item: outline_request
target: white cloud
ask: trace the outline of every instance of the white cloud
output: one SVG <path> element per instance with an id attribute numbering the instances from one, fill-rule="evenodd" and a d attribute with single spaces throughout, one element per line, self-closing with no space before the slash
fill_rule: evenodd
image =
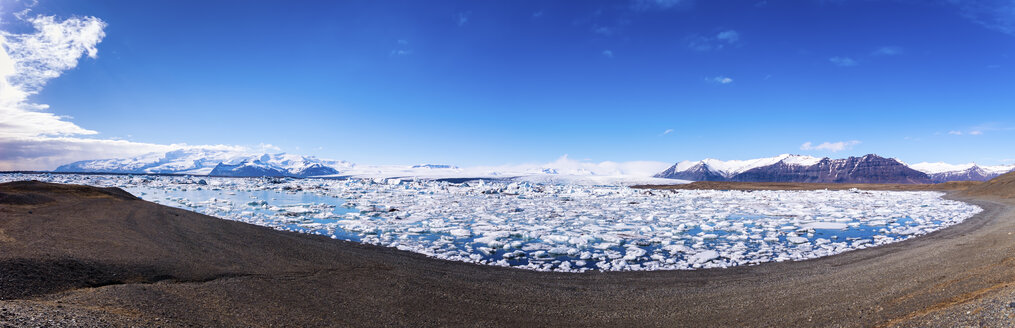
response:
<path id="1" fill-rule="evenodd" d="M 690 1 L 682 0 L 634 0 L 632 3 L 632 8 L 637 11 L 658 10 L 664 10 L 673 8 L 677 7 L 682 4 L 688 3 Z"/>
<path id="2" fill-rule="evenodd" d="M 945 3 L 957 6 L 961 15 L 973 22 L 987 28 L 1008 34 L 1015 35 L 1015 2 L 1008 0 L 950 0 Z"/>
<path id="3" fill-rule="evenodd" d="M 611 161 L 593 162 L 586 160 L 573 160 L 566 154 L 552 162 L 539 164 L 533 163 L 525 164 L 479 167 L 464 168 L 463 170 L 475 172 L 484 172 L 497 171 L 507 175 L 541 172 L 548 169 L 563 175 L 584 175 L 649 177 L 666 169 L 671 163 L 648 161 L 615 162 Z M 478 176 L 483 174 L 472 174 Z"/>
<path id="4" fill-rule="evenodd" d="M 721 84 L 729 84 L 733 82 L 733 79 L 725 76 L 717 76 L 710 78 L 709 78 L 705 80 L 712 83 Z"/>
<path id="5" fill-rule="evenodd" d="M 949 135 L 963 135 L 963 132 L 955 130 L 953 130 L 948 132 Z"/>
<path id="6" fill-rule="evenodd" d="M 894 46 L 885 46 L 879 48 L 872 52 L 872 55 L 877 56 L 890 56 L 899 55 L 903 54 L 904 50 L 900 47 Z"/>
<path id="7" fill-rule="evenodd" d="M 45 136 L 63 136 L 96 134 L 97 132 L 80 127 L 55 114 L 46 112 L 48 105 L 28 102 L 29 96 L 37 94 L 49 80 L 58 77 L 65 71 L 76 66 L 79 58 L 85 55 L 95 59 L 97 55 L 96 45 L 104 36 L 104 22 L 94 17 L 73 18 L 58 22 L 53 17 L 37 16 L 26 19 L 38 32 L 30 34 L 16 34 L 0 31 L 0 139 L 27 138 Z"/>
<path id="8" fill-rule="evenodd" d="M 713 37 L 705 36 L 696 34 L 686 37 L 685 41 L 688 48 L 697 51 L 703 51 L 721 50 L 728 47 L 739 46 L 740 35 L 738 31 L 732 30 L 727 30 L 718 33 Z"/>
<path id="9" fill-rule="evenodd" d="M 858 65 L 859 63 L 855 60 L 849 57 L 840 57 L 836 56 L 838 57 L 833 57 L 829 58 L 829 61 L 833 64 L 837 66 L 844 67 L 849 67 Z"/>
<path id="10" fill-rule="evenodd" d="M 734 30 L 728 30 L 719 33 L 716 38 L 720 41 L 723 41 L 731 44 L 739 42 L 739 33 Z"/>
<path id="11" fill-rule="evenodd" d="M 611 36 L 615 34 L 616 30 L 613 28 L 605 26 L 598 26 L 593 28 L 593 32 L 604 36 Z"/>
<path id="12" fill-rule="evenodd" d="M 87 138 L 82 136 L 96 135 L 98 132 L 78 126 L 65 117 L 49 112 L 49 105 L 33 103 L 28 99 L 42 90 L 49 80 L 59 77 L 64 72 L 77 66 L 80 57 L 98 58 L 97 46 L 105 36 L 104 29 L 106 24 L 96 17 L 75 17 L 60 21 L 52 16 L 28 16 L 27 10 L 14 17 L 31 24 L 35 32 L 19 34 L 0 30 L 0 151 L 0 170 L 48 170 L 62 164 L 80 160 L 130 156 L 188 148 L 241 149 L 235 146 L 191 146 L 183 144 L 168 145 L 132 142 L 124 140 Z"/>
<path id="13" fill-rule="evenodd" d="M 1015 130 L 1015 126 L 1012 126 L 1005 123 L 997 122 L 987 122 L 971 127 L 969 130 L 969 134 L 974 135 L 979 135 L 988 132 L 1011 131 Z"/>
<path id="14" fill-rule="evenodd" d="M 697 35 L 693 35 L 686 38 L 687 48 L 697 51 L 709 51 L 715 49 L 716 47 L 709 38 L 703 36 Z"/>
<path id="15" fill-rule="evenodd" d="M 661 133 L 660 136 L 665 135 L 667 135 L 675 131 L 673 130 L 675 129 L 667 129 Z"/>
<path id="16" fill-rule="evenodd" d="M 281 148 L 271 144 L 266 143 L 262 143 L 257 146 L 256 150 L 261 153 L 272 151 L 272 152 L 276 152 L 281 151 Z M 240 149 L 238 150 L 242 150 L 244 149 Z"/>
<path id="17" fill-rule="evenodd" d="M 162 153 L 182 149 L 205 149 L 234 151 L 238 153 L 245 153 L 252 152 L 250 148 L 239 146 L 215 145 L 208 145 L 192 146 L 184 144 L 173 144 L 169 145 L 133 142 L 124 140 L 98 139 L 93 139 L 70 137 L 33 137 L 31 138 L 0 138 L 0 149 L 5 149 L 0 155 L 0 171 L 9 170 L 46 170 L 53 169 L 60 165 L 82 160 L 131 157 L 151 153 Z"/>
<path id="18" fill-rule="evenodd" d="M 457 18 L 457 25 L 461 27 L 468 23 L 472 13 L 471 11 L 466 11 L 468 12 L 462 12 L 458 13 Z"/>
<path id="19" fill-rule="evenodd" d="M 396 41 L 396 45 L 395 49 L 391 50 L 389 56 L 406 56 L 412 54 L 412 50 L 408 48 L 409 46 L 409 41 L 404 39 L 400 39 Z"/>
<path id="20" fill-rule="evenodd" d="M 806 142 L 800 146 L 800 150 L 813 150 L 835 152 L 852 149 L 856 145 L 860 144 L 862 142 L 855 140 L 850 141 L 826 142 L 816 145 L 814 145 L 810 142 Z"/>
<path id="21" fill-rule="evenodd" d="M 610 50 L 604 50 L 602 53 L 602 55 L 608 58 L 613 58 L 614 56 L 613 52 Z"/>

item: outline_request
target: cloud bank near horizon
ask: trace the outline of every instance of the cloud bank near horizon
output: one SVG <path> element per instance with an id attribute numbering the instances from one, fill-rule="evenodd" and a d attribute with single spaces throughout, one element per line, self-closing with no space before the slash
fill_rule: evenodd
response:
<path id="1" fill-rule="evenodd" d="M 152 144 L 115 139 L 88 137 L 99 135 L 99 132 L 82 127 L 72 122 L 66 117 L 54 114 L 47 105 L 33 102 L 30 97 L 39 94 L 50 80 L 60 77 L 63 73 L 76 67 L 83 57 L 98 59 L 98 45 L 105 36 L 106 23 L 95 16 L 75 17 L 61 20 L 53 16 L 36 15 L 29 16 L 30 9 L 15 14 L 14 18 L 29 25 L 35 30 L 31 33 L 16 34 L 0 30 L 0 151 L 0 170 L 48 170 L 62 164 L 80 160 L 129 157 L 149 153 L 195 148 L 238 151 L 247 151 L 249 147 L 222 145 Z"/>
<path id="2" fill-rule="evenodd" d="M 828 142 L 824 142 L 820 144 L 816 145 L 808 141 L 801 145 L 800 149 L 807 151 L 820 151 L 837 152 L 845 150 L 850 150 L 856 145 L 860 144 L 861 142 L 857 140 L 852 140 L 850 141 Z"/>

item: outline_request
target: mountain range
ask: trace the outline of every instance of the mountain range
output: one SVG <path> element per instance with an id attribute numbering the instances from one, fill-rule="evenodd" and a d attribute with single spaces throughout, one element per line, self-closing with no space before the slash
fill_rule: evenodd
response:
<path id="1" fill-rule="evenodd" d="M 261 176 L 294 177 L 343 176 L 367 178 L 390 178 L 459 179 L 476 178 L 509 179 L 549 183 L 619 184 L 653 184 L 682 183 L 686 181 L 800 182 L 851 183 L 931 183 L 972 180 L 984 181 L 1013 170 L 1015 165 L 999 166 L 981 166 L 974 164 L 921 163 L 909 165 L 898 160 L 872 154 L 859 157 L 836 159 L 786 154 L 761 159 L 724 161 L 713 159 L 679 162 L 660 172 L 668 164 L 659 162 L 599 163 L 586 163 L 570 160 L 565 156 L 552 163 L 493 167 L 473 167 L 465 168 L 444 164 L 362 166 L 344 161 L 327 160 L 292 154 L 266 154 L 242 153 L 234 151 L 193 148 L 145 155 L 129 158 L 80 161 L 60 166 L 54 172 L 154 174 L 179 174 L 225 176 Z"/>
<path id="2" fill-rule="evenodd" d="M 155 153 L 129 158 L 80 161 L 60 166 L 54 172 L 78 173 L 165 174 L 178 174 L 224 176 L 346 177 L 370 179 L 423 179 L 456 181 L 475 179 L 490 179 L 559 184 L 610 185 L 661 184 L 672 184 L 688 182 L 683 180 L 653 178 L 652 175 L 669 165 L 665 163 L 644 161 L 626 162 L 605 162 L 595 163 L 572 160 L 565 155 L 551 163 L 536 163 L 495 166 L 477 166 L 462 168 L 451 164 L 425 163 L 413 165 L 359 165 L 343 161 L 322 160 L 315 157 L 286 154 L 255 154 L 203 149 L 187 149 L 163 153 Z"/>
<path id="3" fill-rule="evenodd" d="M 304 177 L 339 174 L 342 170 L 353 168 L 353 164 L 343 161 L 324 160 L 311 156 L 303 156 L 283 153 L 277 154 L 246 154 L 223 150 L 195 149 L 185 149 L 161 153 L 153 153 L 125 159 L 110 159 L 79 161 L 57 167 L 56 172 L 156 174 L 182 174 L 224 176 L 249 176 Z"/>
<path id="4" fill-rule="evenodd" d="M 921 163 L 910 166 L 894 158 L 887 158 L 872 154 L 859 157 L 851 157 L 840 159 L 822 158 L 800 155 L 783 154 L 775 157 L 747 160 L 724 161 L 713 159 L 707 159 L 695 162 L 689 161 L 679 162 L 654 177 L 698 181 L 778 182 L 845 183 L 935 183 L 951 181 L 984 181 L 1013 170 L 1015 166 L 978 166 L 974 164 L 954 165 L 942 163 Z"/>
<path id="5" fill-rule="evenodd" d="M 940 163 L 921 163 L 910 165 L 913 168 L 929 175 L 932 181 L 936 183 L 951 181 L 986 181 L 1015 170 L 1015 165 L 984 166 L 980 166 L 974 163 L 960 164 L 956 165 L 938 162 Z"/>

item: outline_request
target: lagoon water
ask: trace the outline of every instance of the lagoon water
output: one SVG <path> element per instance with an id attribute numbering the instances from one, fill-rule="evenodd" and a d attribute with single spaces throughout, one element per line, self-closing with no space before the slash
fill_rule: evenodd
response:
<path id="1" fill-rule="evenodd" d="M 724 267 L 820 257 L 907 239 L 955 224 L 981 211 L 977 206 L 940 198 L 944 194 L 933 192 L 835 191 L 652 191 L 613 186 L 544 185 L 512 182 L 478 182 L 456 183 L 428 181 L 207 178 L 147 176 L 41 175 L 30 178 L 47 181 L 121 187 L 146 200 L 218 217 L 286 230 L 325 235 L 338 239 L 394 247 L 444 259 L 536 270 L 578 272 L 593 270 L 662 270 Z M 0 175 L 0 182 L 19 178 L 11 175 Z"/>
<path id="2" fill-rule="evenodd" d="M 256 190 L 226 190 L 206 187 L 178 188 L 131 187 L 127 186 L 125 190 L 144 200 L 214 216 L 226 218 L 254 218 L 258 217 L 267 219 L 264 225 L 307 233 L 324 234 L 323 230 L 315 229 L 316 225 L 334 222 L 337 217 L 357 210 L 341 207 L 346 202 L 341 198 L 300 191 Z M 343 239 L 356 240 L 356 235 L 337 231 L 331 235 L 341 236 Z"/>

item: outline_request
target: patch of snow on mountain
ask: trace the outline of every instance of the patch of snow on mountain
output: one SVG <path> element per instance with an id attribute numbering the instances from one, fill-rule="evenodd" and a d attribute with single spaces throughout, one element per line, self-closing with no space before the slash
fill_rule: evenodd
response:
<path id="1" fill-rule="evenodd" d="M 968 169 L 976 165 L 975 163 L 957 164 L 951 164 L 942 162 L 938 162 L 932 163 L 924 162 L 910 165 L 910 167 L 916 170 L 929 174 L 943 173 L 948 172 L 963 171 Z"/>
<path id="2" fill-rule="evenodd" d="M 709 158 L 701 161 L 700 163 L 704 163 L 711 171 L 728 178 L 733 176 L 755 168 L 767 166 L 782 162 L 793 165 L 803 165 L 808 166 L 818 163 L 821 159 L 816 157 L 799 155 L 786 154 L 783 154 L 773 157 L 745 160 L 733 160 L 725 161 Z M 688 165 L 683 170 L 678 162 L 677 170 L 682 171 L 693 166 L 695 163 Z"/>
<path id="3" fill-rule="evenodd" d="M 1003 174 L 1015 170 L 1015 164 L 1011 165 L 984 166 L 980 166 L 975 163 L 956 164 L 952 164 L 941 162 L 936 162 L 932 163 L 926 162 L 919 163 L 910 165 L 911 168 L 929 174 L 934 174 L 965 171 L 974 167 L 978 167 L 989 173 L 996 174 Z"/>
<path id="4" fill-rule="evenodd" d="M 989 172 L 997 174 L 1004 174 L 1012 171 L 1015 170 L 1015 163 L 1010 165 L 985 166 L 981 166 L 979 167 Z"/>

